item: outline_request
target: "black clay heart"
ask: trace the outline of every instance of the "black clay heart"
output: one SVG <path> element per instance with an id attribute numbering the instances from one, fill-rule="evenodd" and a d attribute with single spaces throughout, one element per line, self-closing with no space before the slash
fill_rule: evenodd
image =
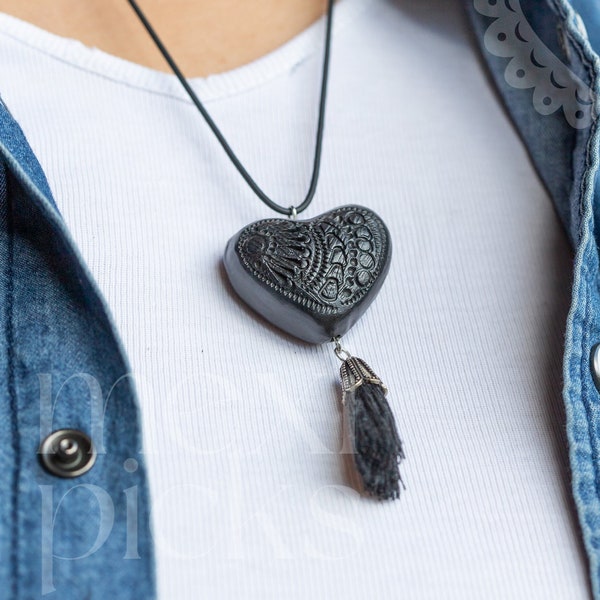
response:
<path id="1" fill-rule="evenodd" d="M 311 343 L 324 343 L 348 331 L 364 313 L 379 291 L 388 272 L 391 258 L 391 245 L 389 233 L 383 221 L 372 211 L 360 206 L 343 206 L 306 221 L 271 219 L 256 222 L 244 228 L 229 240 L 224 257 L 224 264 L 232 286 L 245 302 L 269 321 L 286 332 Z"/>

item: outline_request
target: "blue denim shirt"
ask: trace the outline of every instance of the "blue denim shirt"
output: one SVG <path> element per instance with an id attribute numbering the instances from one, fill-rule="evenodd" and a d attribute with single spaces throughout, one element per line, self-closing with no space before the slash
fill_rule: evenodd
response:
<path id="1" fill-rule="evenodd" d="M 104 302 L 57 209 L 41 167 L 8 109 L 0 102 L 0 558 L 0 599 L 55 597 L 63 599 L 152 598 L 155 592 L 149 497 L 141 448 L 140 419 L 127 361 Z M 590 372 L 590 351 L 600 340 L 600 303 L 598 241 L 595 225 L 600 213 L 600 189 L 596 181 L 599 154 L 598 121 L 595 98 L 599 90 L 600 6 L 588 0 L 464 0 L 488 70 L 556 207 L 576 252 L 571 305 L 566 331 L 563 375 L 573 492 L 590 566 L 590 575 L 595 598 L 600 599 L 600 396 Z M 61 479 L 42 468 L 38 453 L 40 442 L 52 431 L 64 428 L 78 429 L 91 435 L 98 454 L 94 468 L 77 479 Z"/>

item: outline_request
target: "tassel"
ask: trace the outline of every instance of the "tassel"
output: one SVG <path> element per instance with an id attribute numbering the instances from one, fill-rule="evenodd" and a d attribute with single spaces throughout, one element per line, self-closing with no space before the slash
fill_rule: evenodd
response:
<path id="1" fill-rule="evenodd" d="M 336 354 L 343 362 L 340 371 L 343 395 L 342 400 L 346 433 L 356 470 L 361 480 L 366 493 L 381 500 L 395 499 L 400 496 L 400 483 L 404 487 L 399 471 L 399 462 L 405 458 L 393 414 L 386 399 L 387 390 L 379 378 L 363 360 L 352 356 L 342 349 L 338 340 L 336 344 Z M 341 357 L 343 352 L 347 358 Z"/>

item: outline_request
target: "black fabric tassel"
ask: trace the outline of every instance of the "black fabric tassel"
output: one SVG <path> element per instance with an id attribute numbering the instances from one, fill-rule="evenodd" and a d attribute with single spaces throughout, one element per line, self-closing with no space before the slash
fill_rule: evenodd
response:
<path id="1" fill-rule="evenodd" d="M 400 496 L 400 486 L 402 482 L 399 471 L 399 463 L 404 457 L 402 443 L 398 434 L 393 414 L 386 399 L 387 389 L 367 364 L 359 358 L 351 357 L 344 360 L 340 371 L 342 380 L 345 432 L 355 467 L 366 493 L 382 500 L 395 499 Z"/>

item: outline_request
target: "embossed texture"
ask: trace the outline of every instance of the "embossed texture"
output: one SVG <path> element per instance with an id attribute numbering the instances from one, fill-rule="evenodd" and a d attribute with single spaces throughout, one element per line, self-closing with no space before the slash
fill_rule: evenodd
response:
<path id="1" fill-rule="evenodd" d="M 269 321 L 286 332 L 311 343 L 323 343 L 348 331 L 367 309 L 377 294 L 388 272 L 391 256 L 391 245 L 389 233 L 383 221 L 370 209 L 353 205 L 340 207 L 307 221 L 297 221 L 282 219 L 269 219 L 256 222 L 244 228 L 229 240 L 224 257 L 225 267 L 233 288 L 245 302 Z"/>

